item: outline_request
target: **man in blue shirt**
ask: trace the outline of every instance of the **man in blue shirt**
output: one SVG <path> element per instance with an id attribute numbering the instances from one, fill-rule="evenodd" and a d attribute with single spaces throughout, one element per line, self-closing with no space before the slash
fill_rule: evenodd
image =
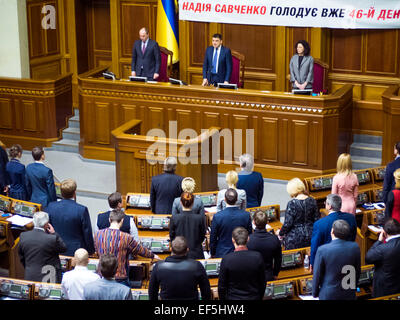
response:
<path id="1" fill-rule="evenodd" d="M 314 223 L 313 228 L 311 243 L 310 264 L 312 268 L 318 247 L 328 243 L 331 241 L 331 231 L 333 222 L 339 219 L 345 220 L 350 226 L 350 231 L 347 239 L 345 240 L 351 241 L 355 241 L 357 232 L 357 226 L 355 216 L 351 214 L 342 212 L 340 211 L 342 204 L 342 200 L 340 196 L 336 194 L 328 194 L 325 204 L 325 208 L 329 211 L 329 215 L 319 220 Z"/>
<path id="2" fill-rule="evenodd" d="M 100 272 L 103 278 L 89 283 L 85 285 L 84 292 L 84 300 L 132 300 L 132 296 L 130 288 L 126 286 L 115 281 L 114 277 L 117 270 L 118 262 L 116 257 L 112 254 L 105 254 L 100 257 L 99 266 Z"/>

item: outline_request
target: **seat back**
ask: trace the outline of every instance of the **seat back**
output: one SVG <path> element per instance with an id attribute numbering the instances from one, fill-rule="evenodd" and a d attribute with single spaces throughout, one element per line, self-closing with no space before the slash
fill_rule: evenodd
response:
<path id="1" fill-rule="evenodd" d="M 231 50 L 232 58 L 232 70 L 230 80 L 229 82 L 233 84 L 237 84 L 238 87 L 243 88 L 244 86 L 244 81 L 245 61 L 245 56 L 242 54 L 234 50 Z"/>
<path id="2" fill-rule="evenodd" d="M 159 77 L 156 81 L 163 82 L 168 82 L 169 80 L 169 76 L 172 72 L 172 64 L 173 52 L 165 48 L 160 46 L 161 60 L 161 64 L 159 72 Z"/>
<path id="3" fill-rule="evenodd" d="M 316 58 L 314 58 L 314 72 L 313 89 L 313 93 L 318 93 L 322 92 L 325 94 L 329 93 L 328 92 L 327 87 L 327 80 L 326 82 L 329 66 L 327 64 Z"/>
<path id="4" fill-rule="evenodd" d="M 0 252 L 4 252 L 10 250 L 13 245 L 14 245 L 14 241 L 13 236 L 11 230 L 11 223 L 7 221 L 1 220 L 0 221 Z"/>

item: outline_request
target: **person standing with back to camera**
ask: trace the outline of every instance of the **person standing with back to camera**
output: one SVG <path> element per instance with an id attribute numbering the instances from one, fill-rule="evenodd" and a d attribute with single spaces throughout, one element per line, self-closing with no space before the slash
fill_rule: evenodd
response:
<path id="1" fill-rule="evenodd" d="M 358 194 L 358 189 L 359 183 L 356 175 L 352 171 L 352 164 L 350 155 L 346 153 L 342 153 L 339 157 L 337 161 L 337 174 L 333 177 L 332 189 L 331 194 L 337 194 L 342 198 L 342 202 L 341 212 L 347 212 L 352 214 L 356 214 L 356 206 Z"/>
<path id="2" fill-rule="evenodd" d="M 304 40 L 299 40 L 295 46 L 296 54 L 291 58 L 289 67 L 290 69 L 290 81 L 292 84 L 293 89 L 305 90 L 306 89 L 312 89 L 313 85 L 313 76 L 314 60 L 310 53 L 310 47 L 308 43 Z"/>

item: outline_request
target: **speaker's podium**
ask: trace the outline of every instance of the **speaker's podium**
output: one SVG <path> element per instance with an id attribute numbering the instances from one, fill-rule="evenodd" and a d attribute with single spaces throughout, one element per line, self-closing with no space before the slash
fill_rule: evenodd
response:
<path id="1" fill-rule="evenodd" d="M 217 150 L 216 143 L 219 138 L 219 132 L 220 128 L 212 127 L 204 131 L 196 137 L 191 139 L 175 139 L 153 136 L 141 135 L 141 120 L 133 119 L 112 131 L 112 137 L 114 141 L 115 149 L 116 171 L 117 190 L 123 194 L 130 192 L 137 193 L 150 193 L 151 177 L 163 173 L 163 163 L 166 158 L 170 156 L 176 157 L 178 162 L 176 174 L 186 177 L 191 176 L 196 182 L 196 189 L 199 191 L 206 191 L 217 190 L 218 185 L 217 180 L 218 159 L 215 159 L 215 153 Z M 213 153 L 213 145 L 215 149 Z"/>

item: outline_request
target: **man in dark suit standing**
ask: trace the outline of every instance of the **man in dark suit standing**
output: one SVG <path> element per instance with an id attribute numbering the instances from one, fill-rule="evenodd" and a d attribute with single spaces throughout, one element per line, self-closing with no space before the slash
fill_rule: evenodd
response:
<path id="1" fill-rule="evenodd" d="M 210 252 L 212 257 L 220 258 L 233 251 L 234 251 L 234 246 L 232 242 L 232 232 L 237 227 L 244 227 L 250 235 L 252 232 L 251 218 L 248 212 L 240 209 L 235 205 L 238 196 L 236 190 L 232 188 L 228 188 L 225 194 L 225 200 L 227 205 L 225 209 L 215 214 L 213 217 L 211 225 L 210 244 Z"/>
<path id="2" fill-rule="evenodd" d="M 378 297 L 392 294 L 396 294 L 400 292 L 400 223 L 396 220 L 391 218 L 386 222 L 378 240 L 373 245 L 366 254 L 366 263 L 375 265 L 373 281 L 373 296 Z"/>
<path id="3" fill-rule="evenodd" d="M 333 222 L 331 233 L 332 241 L 318 248 L 313 269 L 313 287 L 312 292 L 314 297 L 319 297 L 320 300 L 356 300 L 356 287 L 361 271 L 361 262 L 360 249 L 357 243 L 352 241 L 347 241 L 350 233 L 350 225 L 344 220 L 339 219 Z"/>
<path id="4" fill-rule="evenodd" d="M 152 272 L 148 291 L 150 300 L 158 300 L 159 288 L 161 287 L 160 296 L 162 300 L 198 300 L 198 286 L 200 289 L 202 300 L 211 300 L 211 295 L 210 284 L 205 270 L 202 264 L 198 261 L 188 258 L 187 254 L 189 250 L 186 239 L 181 236 L 177 236 L 172 242 L 171 246 L 172 254 L 163 261 L 159 261 L 154 267 Z"/>
<path id="5" fill-rule="evenodd" d="M 110 194 L 108 198 L 108 202 L 110 207 L 110 210 L 99 214 L 97 217 L 97 223 L 95 229 L 95 234 L 99 230 L 111 227 L 109 219 L 111 211 L 116 209 L 119 210 L 124 211 L 123 206 L 122 196 L 120 192 L 115 192 Z M 121 226 L 120 230 L 129 234 L 133 237 L 136 242 L 139 242 L 138 230 L 134 221 L 134 217 L 126 215 L 125 214 L 122 226 Z"/>
<path id="6" fill-rule="evenodd" d="M 132 53 L 132 61 L 131 66 L 132 76 L 136 76 L 147 77 L 148 80 L 156 80 L 159 76 L 159 71 L 161 63 L 161 58 L 160 49 L 157 42 L 149 38 L 149 32 L 147 28 L 143 27 L 139 32 L 139 36 L 140 40 L 135 40 Z"/>
<path id="7" fill-rule="evenodd" d="M 265 269 L 266 281 L 271 281 L 276 280 L 278 275 L 280 271 L 282 259 L 282 249 L 281 244 L 277 236 L 274 234 L 266 231 L 266 225 L 268 221 L 267 215 L 262 211 L 256 211 L 253 217 L 253 221 L 256 227 L 255 231 L 250 236 L 247 245 L 247 249 L 259 252 L 263 257 Z"/>
<path id="8" fill-rule="evenodd" d="M 6 166 L 9 161 L 5 147 L 2 143 L 0 140 L 0 194 L 5 196 L 8 190 L 8 186 L 10 182 L 9 176 L 6 170 Z"/>
<path id="9" fill-rule="evenodd" d="M 394 189 L 395 185 L 395 182 L 393 174 L 396 170 L 400 168 L 400 141 L 395 144 L 394 149 L 395 160 L 389 163 L 386 168 L 383 186 L 383 202 L 387 202 L 388 195 L 390 191 Z"/>
<path id="10" fill-rule="evenodd" d="M 218 283 L 218 290 L 219 300 L 260 300 L 263 298 L 266 286 L 266 283 L 263 258 L 259 252 L 248 250 L 246 244 L 248 240 L 248 233 L 246 229 L 242 227 L 236 227 L 232 233 L 232 241 L 236 250 L 224 256 L 221 262 Z"/>
<path id="11" fill-rule="evenodd" d="M 87 250 L 89 254 L 93 254 L 95 251 L 91 223 L 87 207 L 76 203 L 76 190 L 77 186 L 75 181 L 71 179 L 68 179 L 61 182 L 61 192 L 63 199 L 59 201 L 52 202 L 48 205 L 47 210 L 50 219 L 50 223 L 54 226 L 54 229 L 58 232 L 65 242 L 67 246 L 67 250 L 65 255 L 74 256 L 75 251 L 80 248 L 83 248 Z"/>
<path id="12" fill-rule="evenodd" d="M 58 255 L 65 252 L 67 248 L 60 236 L 55 231 L 51 224 L 49 224 L 49 215 L 45 212 L 39 211 L 34 214 L 33 218 L 34 228 L 33 230 L 21 233 L 18 251 L 21 262 L 25 269 L 24 279 L 32 281 L 45 282 L 61 283 L 61 263 Z"/>
<path id="13" fill-rule="evenodd" d="M 164 162 L 164 173 L 153 177 L 152 178 L 150 196 L 151 209 L 153 213 L 158 214 L 172 214 L 172 206 L 175 198 L 180 197 L 182 193 L 182 189 L 181 184 L 184 177 L 174 174 L 177 166 L 177 159 L 174 157 L 168 157 Z"/>
<path id="14" fill-rule="evenodd" d="M 340 196 L 335 194 L 329 194 L 325 202 L 325 209 L 329 212 L 328 216 L 318 220 L 314 223 L 311 241 L 310 266 L 313 267 L 315 257 L 318 247 L 328 243 L 331 241 L 331 230 L 333 222 L 339 219 L 345 220 L 350 226 L 350 231 L 347 240 L 351 241 L 355 241 L 357 232 L 357 226 L 355 218 L 353 214 L 345 213 L 340 211 L 342 205 L 342 201 Z"/>
<path id="15" fill-rule="evenodd" d="M 203 64 L 203 86 L 210 85 L 215 85 L 218 83 L 229 83 L 230 78 L 232 70 L 232 57 L 230 49 L 222 45 L 222 34 L 214 34 L 212 38 L 212 46 L 209 46 L 206 50 L 205 56 Z"/>
<path id="16" fill-rule="evenodd" d="M 30 164 L 26 167 L 26 174 L 27 194 L 30 195 L 30 202 L 38 203 L 45 207 L 51 202 L 57 200 L 56 192 L 54 183 L 54 179 L 52 170 L 44 165 L 45 156 L 44 151 L 42 147 L 35 147 L 32 151 L 32 156 L 35 162 Z"/>

